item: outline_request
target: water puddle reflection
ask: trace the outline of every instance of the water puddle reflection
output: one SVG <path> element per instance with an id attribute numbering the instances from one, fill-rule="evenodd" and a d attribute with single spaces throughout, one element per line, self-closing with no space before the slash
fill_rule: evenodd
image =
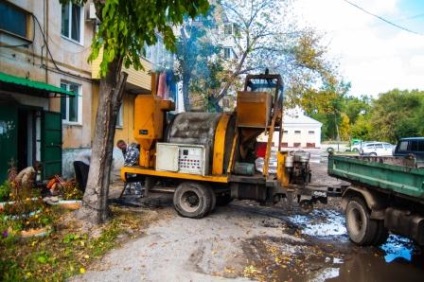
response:
<path id="1" fill-rule="evenodd" d="M 414 245 L 412 241 L 404 237 L 391 234 L 386 243 L 377 248 L 373 247 L 360 247 L 356 246 L 349 241 L 343 239 L 347 238 L 344 215 L 336 211 L 322 210 L 316 210 L 308 215 L 296 215 L 291 217 L 290 221 L 297 227 L 301 234 L 307 236 L 313 240 L 316 244 L 327 244 L 333 240 L 333 247 L 339 248 L 340 255 L 333 253 L 324 259 L 322 268 L 305 280 L 317 282 L 324 281 L 394 281 L 424 281 L 424 256 L 420 248 Z M 318 240 L 314 241 L 313 237 Z"/>

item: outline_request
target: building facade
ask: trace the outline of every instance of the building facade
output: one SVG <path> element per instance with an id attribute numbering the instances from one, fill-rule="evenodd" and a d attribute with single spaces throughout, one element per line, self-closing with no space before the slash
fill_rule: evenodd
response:
<path id="1" fill-rule="evenodd" d="M 2 13 L 0 20 L 0 70 L 2 77 L 0 84 L 0 104 L 6 110 L 1 110 L 0 122 L 3 126 L 0 138 L 1 153 L 0 158 L 0 181 L 4 180 L 10 163 L 13 159 L 19 170 L 30 165 L 36 160 L 43 162 L 43 171 L 41 177 L 47 177 L 62 172 L 62 148 L 73 148 L 86 147 L 90 145 L 91 124 L 83 122 L 91 119 L 91 102 L 92 84 L 90 66 L 87 61 L 94 29 L 93 23 L 86 20 L 87 7 L 68 5 L 63 6 L 57 1 L 26 1 L 22 0 L 10 1 L 0 0 L 0 6 Z M 4 124 L 9 124 L 6 131 Z"/>
<path id="2" fill-rule="evenodd" d="M 73 177 L 72 161 L 79 152 L 90 149 L 95 128 L 95 121 L 99 96 L 99 69 L 100 59 L 90 64 L 87 60 L 91 50 L 91 45 L 98 22 L 96 18 L 93 4 L 89 1 L 83 6 L 71 4 L 61 5 L 58 0 L 53 1 L 49 0 L 32 1 L 22 0 L 0 0 L 0 9 L 2 13 L 0 20 L 0 183 L 4 182 L 11 161 L 15 162 L 19 170 L 30 165 L 36 160 L 43 162 L 43 171 L 41 177 L 45 179 L 56 174 L 62 174 L 65 178 Z M 133 142 L 133 104 L 136 94 L 151 92 L 151 76 L 148 72 L 153 69 L 153 64 L 147 60 L 143 62 L 145 71 L 125 70 L 129 75 L 118 120 L 115 139 L 123 139 L 129 142 Z M 159 54 L 152 48 L 152 56 Z M 122 157 L 119 153 L 116 158 Z"/>
<path id="3" fill-rule="evenodd" d="M 284 114 L 282 127 L 283 129 L 282 136 L 282 140 L 281 147 L 284 148 L 294 149 L 311 148 L 321 148 L 321 131 L 322 123 L 316 120 L 304 115 L 303 111 L 297 110 L 285 112 Z M 278 147 L 278 133 L 274 133 L 273 139 L 273 146 Z M 263 134 L 257 138 L 259 142 L 267 142 L 268 137 Z"/>

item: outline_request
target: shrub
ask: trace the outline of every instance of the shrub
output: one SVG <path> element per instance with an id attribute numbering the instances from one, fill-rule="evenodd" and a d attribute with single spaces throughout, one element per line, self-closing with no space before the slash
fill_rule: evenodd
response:
<path id="1" fill-rule="evenodd" d="M 1 185 L 0 186 L 0 201 L 8 201 L 10 199 L 10 195 L 12 191 L 11 186 L 9 182 L 10 181 L 6 181 Z"/>

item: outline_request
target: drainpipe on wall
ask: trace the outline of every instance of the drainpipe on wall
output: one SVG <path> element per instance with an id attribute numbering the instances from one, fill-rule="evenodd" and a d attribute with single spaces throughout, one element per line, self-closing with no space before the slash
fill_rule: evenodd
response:
<path id="1" fill-rule="evenodd" d="M 44 0 L 44 28 L 46 36 L 46 40 L 47 39 L 45 43 L 46 47 L 45 56 L 45 66 L 46 64 L 45 71 L 45 79 L 46 83 L 49 83 L 48 74 L 48 47 L 49 29 L 48 23 L 49 9 L 49 2 L 48 0 Z"/>

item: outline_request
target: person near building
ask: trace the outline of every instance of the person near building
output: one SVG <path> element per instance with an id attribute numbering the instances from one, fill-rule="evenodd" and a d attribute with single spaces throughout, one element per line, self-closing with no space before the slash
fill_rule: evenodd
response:
<path id="1" fill-rule="evenodd" d="M 86 187 L 87 183 L 91 157 L 91 151 L 89 150 L 84 150 L 84 151 L 78 154 L 75 159 L 73 163 L 75 174 L 75 178 L 77 182 L 79 189 L 85 192 Z"/>
<path id="2" fill-rule="evenodd" d="M 17 184 L 17 187 L 24 188 L 33 188 L 35 183 L 36 183 L 37 177 L 38 172 L 41 170 L 42 166 L 40 162 L 38 161 L 34 161 L 33 165 L 27 167 L 23 169 L 16 175 L 15 180 Z"/>
<path id="3" fill-rule="evenodd" d="M 122 151 L 124 158 L 124 166 L 131 166 L 138 165 L 139 163 L 139 157 L 140 153 L 136 143 L 132 143 L 128 146 L 124 140 L 119 140 L 117 143 L 117 147 Z M 142 198 L 143 194 L 142 184 L 139 180 L 134 182 L 127 182 L 124 189 L 123 194 L 124 195 L 129 195 L 133 194 Z"/>

